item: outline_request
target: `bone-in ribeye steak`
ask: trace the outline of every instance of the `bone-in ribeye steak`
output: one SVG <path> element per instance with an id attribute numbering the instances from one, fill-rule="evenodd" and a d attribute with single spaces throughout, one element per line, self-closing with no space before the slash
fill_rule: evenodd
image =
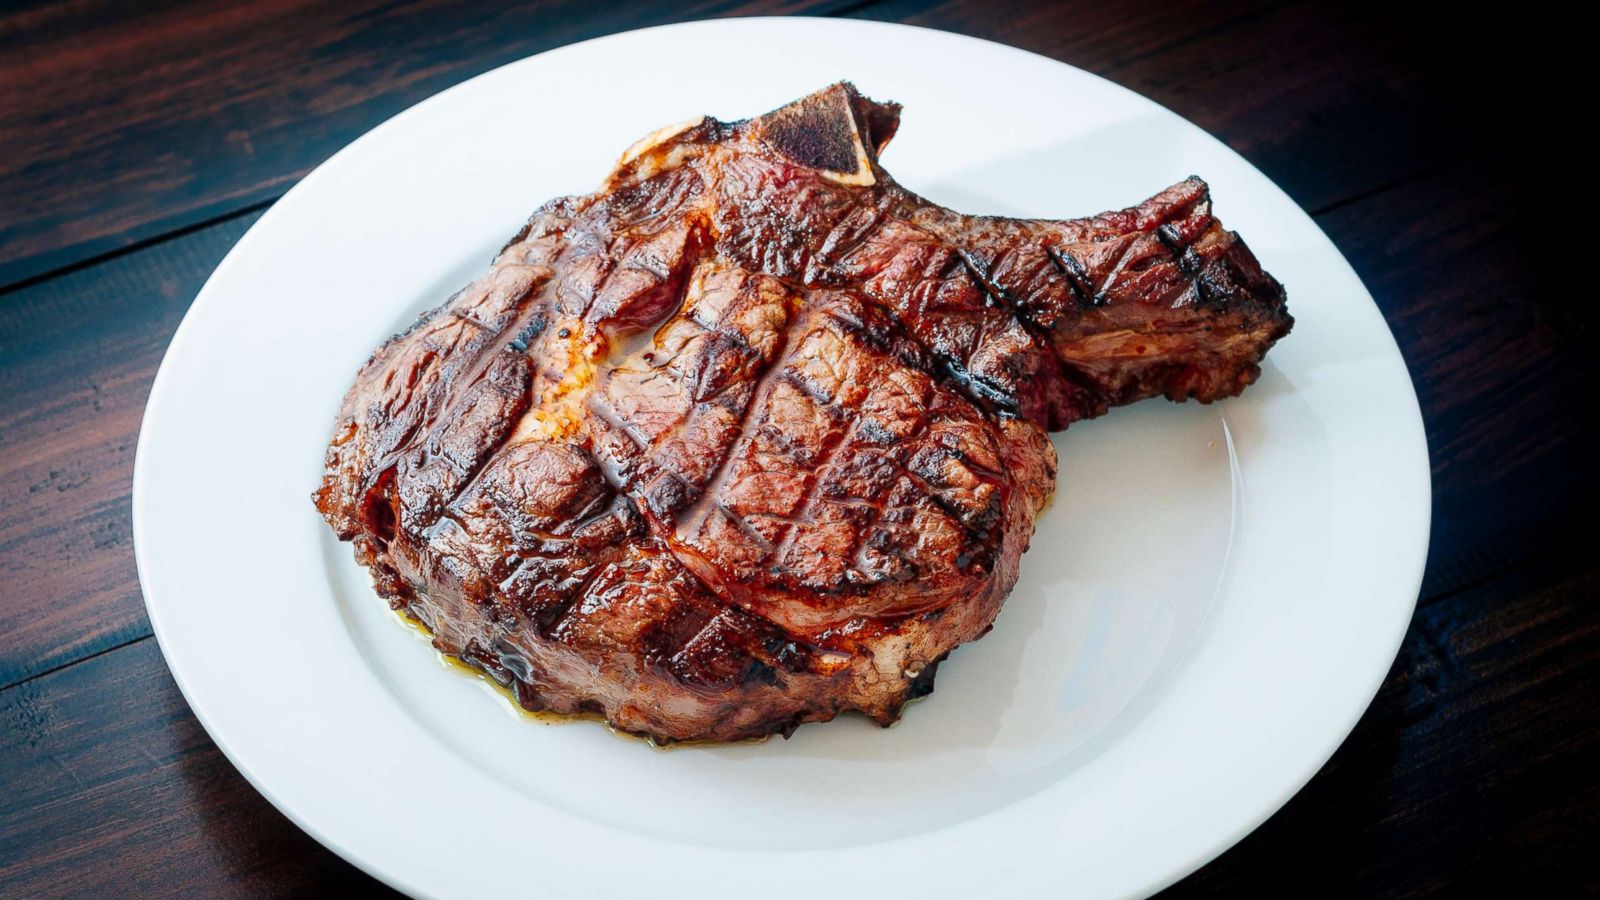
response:
<path id="1" fill-rule="evenodd" d="M 1057 470 L 1047 432 L 1154 394 L 1206 402 L 1237 394 L 1257 377 L 1263 354 L 1292 327 L 1281 287 L 1212 215 L 1207 186 L 1193 177 L 1130 209 L 1066 222 L 967 216 L 936 206 L 895 184 L 876 160 L 898 125 L 899 106 L 871 101 L 841 83 L 755 119 L 730 124 L 708 118 L 658 132 L 629 149 L 597 193 L 548 202 L 500 253 L 488 273 L 382 346 L 359 372 L 337 419 L 316 506 L 372 573 L 380 593 L 431 628 L 437 648 L 489 673 L 531 710 L 601 714 L 616 728 L 662 741 L 731 740 L 782 732 L 853 709 L 888 725 L 908 700 L 931 691 L 936 665 L 956 646 L 986 633 L 1010 589 Z"/>

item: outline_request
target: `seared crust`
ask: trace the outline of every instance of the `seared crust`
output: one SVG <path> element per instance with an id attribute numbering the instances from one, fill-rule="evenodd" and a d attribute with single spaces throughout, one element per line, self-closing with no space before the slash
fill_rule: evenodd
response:
<path id="1" fill-rule="evenodd" d="M 894 184 L 876 159 L 898 123 L 898 106 L 871 102 L 841 83 L 760 118 L 731 124 L 708 119 L 658 133 L 630 150 L 597 194 L 547 203 L 500 253 L 489 273 L 380 348 L 357 376 L 338 416 L 316 505 L 393 604 L 427 623 L 438 647 L 499 679 L 528 709 L 602 714 L 614 727 L 658 740 L 734 740 L 780 732 L 854 708 L 888 725 L 907 700 L 930 690 L 938 661 L 988 629 L 1013 584 L 1036 517 L 1053 488 L 1056 460 L 1046 432 L 1149 395 L 1208 401 L 1238 393 L 1256 377 L 1263 353 L 1291 327 L 1280 287 L 1212 216 L 1206 185 L 1192 178 L 1129 210 L 1069 222 L 966 217 L 932 205 Z"/>

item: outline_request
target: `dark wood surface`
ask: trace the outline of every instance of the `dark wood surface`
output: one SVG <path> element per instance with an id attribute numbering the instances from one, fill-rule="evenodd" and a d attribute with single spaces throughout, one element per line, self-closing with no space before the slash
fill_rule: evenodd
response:
<path id="1" fill-rule="evenodd" d="M 1227 141 L 1309 209 L 1373 291 L 1412 369 L 1428 430 L 1435 488 L 1432 550 L 1415 621 L 1383 690 L 1350 739 L 1303 792 L 1240 844 L 1170 891 L 1184 896 L 1266 891 L 1358 896 L 1454 893 L 1578 894 L 1600 890 L 1600 565 L 1587 529 L 1597 497 L 1595 302 L 1571 274 L 1587 266 L 1584 204 L 1559 199 L 1582 189 L 1571 123 L 1533 113 L 1583 81 L 1561 35 L 1498 19 L 1444 27 L 1431 13 L 1395 4 L 1338 6 L 1273 2 L 761 2 L 609 5 L 561 0 L 498 6 L 441 2 L 73 2 L 13 4 L 0 20 L 0 895 L 381 893 L 383 888 L 303 835 L 236 774 L 186 709 L 150 636 L 134 569 L 127 497 L 140 414 L 161 354 L 193 296 L 224 253 L 276 197 L 337 148 L 399 110 L 462 79 L 539 50 L 627 28 L 710 15 L 799 12 L 909 22 L 999 40 L 1078 65 L 1154 98 Z"/>

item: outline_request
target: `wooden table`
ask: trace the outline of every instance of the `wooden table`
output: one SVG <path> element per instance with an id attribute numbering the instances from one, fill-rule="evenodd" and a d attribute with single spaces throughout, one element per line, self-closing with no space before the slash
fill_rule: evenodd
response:
<path id="1" fill-rule="evenodd" d="M 1556 154 L 1593 99 L 1573 98 L 1569 118 L 1516 111 L 1556 100 L 1546 87 L 1588 81 L 1557 70 L 1575 36 L 1519 34 L 1526 25 L 1478 17 L 1475 30 L 1446 36 L 1435 19 L 1397 4 L 1332 9 L 1286 2 L 1072 3 L 901 0 L 643 3 L 612 9 L 591 0 L 553 0 L 494 8 L 445 0 L 283 0 L 35 3 L 0 12 L 0 724 L 0 894 L 277 894 L 306 889 L 380 893 L 383 888 L 302 834 L 237 775 L 187 710 L 152 639 L 133 565 L 128 492 L 141 410 L 163 350 L 196 291 L 227 249 L 295 181 L 345 143 L 416 101 L 487 69 L 561 44 L 638 26 L 713 15 L 797 13 L 902 21 L 977 35 L 1040 52 L 1105 76 L 1165 104 L 1236 148 L 1312 213 L 1373 291 L 1411 367 L 1427 423 L 1435 491 L 1432 549 L 1416 619 L 1380 696 L 1331 763 L 1271 821 L 1171 893 L 1221 895 L 1257 889 L 1367 896 L 1477 891 L 1560 894 L 1600 889 L 1600 616 L 1600 564 L 1587 534 L 1596 496 L 1594 289 L 1566 290 L 1560 274 L 1588 269 L 1588 205 L 1556 208 L 1557 172 L 1569 192 L 1583 167 Z"/>

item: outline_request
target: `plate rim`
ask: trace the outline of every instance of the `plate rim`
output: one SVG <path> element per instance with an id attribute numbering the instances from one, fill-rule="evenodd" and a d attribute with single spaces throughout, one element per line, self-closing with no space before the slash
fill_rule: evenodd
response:
<path id="1" fill-rule="evenodd" d="M 152 525 L 148 505 L 155 491 L 148 482 L 152 418 L 172 394 L 173 367 L 169 365 L 196 327 L 196 311 L 217 301 L 211 286 L 236 258 L 248 253 L 251 237 L 291 199 L 352 149 L 375 140 L 422 107 L 448 102 L 450 96 L 477 82 L 548 54 L 654 32 L 800 22 L 824 23 L 838 28 L 920 32 L 987 45 L 1068 68 L 1136 97 L 1209 137 L 1209 133 L 1153 100 L 1090 72 L 1044 55 L 973 36 L 908 24 L 799 16 L 755 16 L 681 22 L 613 33 L 553 48 L 496 67 L 443 90 L 405 108 L 347 144 L 297 182 L 229 250 L 197 294 L 164 353 L 143 411 L 136 449 L 131 497 L 135 559 L 145 606 L 163 658 L 190 709 L 231 764 L 282 814 L 332 852 L 393 888 L 408 893 L 418 893 L 417 884 L 395 868 L 392 860 L 378 860 L 356 851 L 301 814 L 289 800 L 279 795 L 250 767 L 196 698 L 196 693 L 175 656 L 169 626 L 165 626 L 149 573 Z M 1313 764 L 1295 766 L 1298 774 L 1242 825 L 1222 831 L 1186 864 L 1141 880 L 1138 891 L 1151 894 L 1186 877 L 1250 834 L 1299 792 L 1345 742 L 1382 687 L 1405 638 L 1415 607 L 1428 555 L 1432 509 L 1432 486 L 1426 433 L 1414 382 L 1386 319 L 1382 322 L 1389 350 L 1405 370 L 1411 435 L 1405 449 L 1421 467 L 1420 535 L 1415 539 L 1411 573 L 1405 582 L 1410 600 L 1400 627 L 1386 638 L 1382 655 L 1389 662 L 1375 674 L 1366 672 L 1355 713 L 1339 723 L 1337 740 L 1320 749 Z M 1375 315 L 1383 318 L 1372 296 L 1336 245 L 1307 213 L 1305 219 L 1345 266 Z M 1213 137 L 1217 144 L 1279 192 L 1283 190 L 1230 147 Z M 1284 194 L 1285 203 L 1301 208 Z"/>

